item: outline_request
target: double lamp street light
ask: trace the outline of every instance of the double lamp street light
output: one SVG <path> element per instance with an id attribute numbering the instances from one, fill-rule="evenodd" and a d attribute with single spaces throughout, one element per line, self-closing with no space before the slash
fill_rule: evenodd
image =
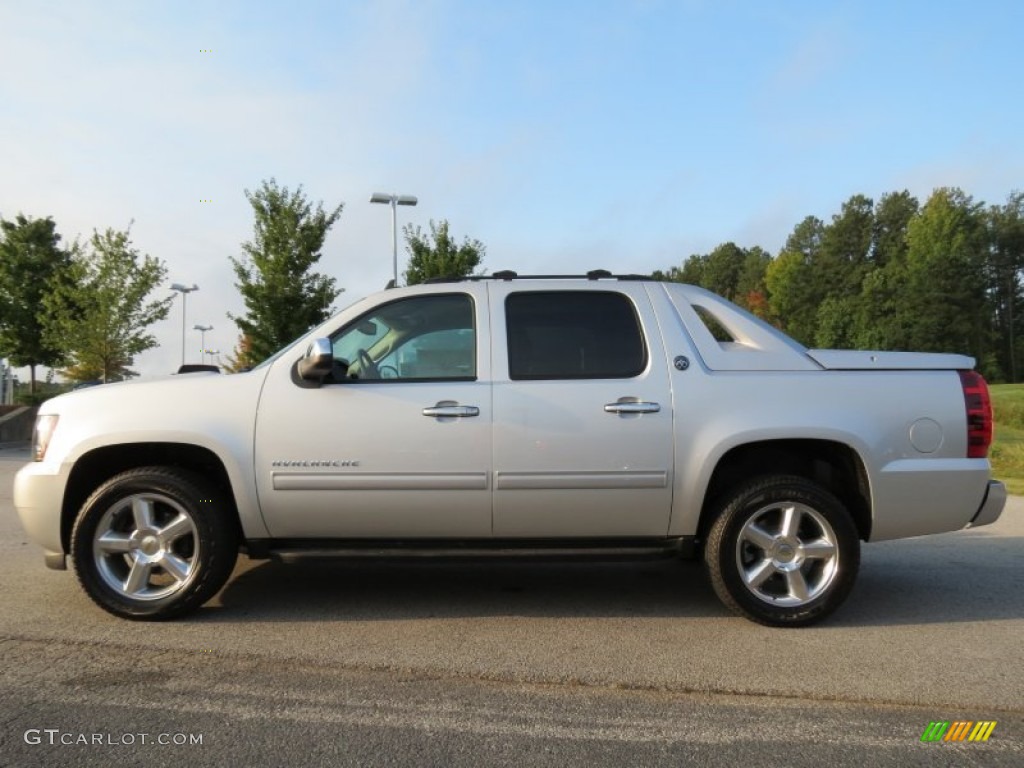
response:
<path id="1" fill-rule="evenodd" d="M 393 276 L 392 287 L 398 287 L 397 237 L 396 205 L 415 206 L 418 201 L 415 196 L 378 193 L 374 193 L 370 199 L 370 203 L 390 204 L 392 216 L 393 271 Z"/>
<path id="2" fill-rule="evenodd" d="M 212 325 L 197 324 L 192 327 L 201 332 L 201 362 L 205 365 L 205 357 L 207 353 L 205 342 L 205 333 L 213 329 Z"/>
<path id="3" fill-rule="evenodd" d="M 185 366 L 186 358 L 186 305 L 187 295 L 192 292 L 199 290 L 198 285 L 186 286 L 180 283 L 175 283 L 170 286 L 171 290 L 182 293 L 182 353 L 181 364 Z M 205 333 L 213 329 L 213 326 L 208 324 L 195 324 L 192 328 L 201 332 L 201 361 L 205 364 L 206 347 L 205 342 Z"/>
<path id="4" fill-rule="evenodd" d="M 186 309 L 186 302 L 188 293 L 199 290 L 198 285 L 194 284 L 190 287 L 184 285 L 180 283 L 175 283 L 170 286 L 171 290 L 182 293 L 182 355 L 181 364 L 185 365 L 185 357 Z"/>

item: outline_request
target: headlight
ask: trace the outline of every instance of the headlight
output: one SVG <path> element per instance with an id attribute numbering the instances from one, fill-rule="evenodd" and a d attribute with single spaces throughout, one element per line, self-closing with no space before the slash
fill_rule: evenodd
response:
<path id="1" fill-rule="evenodd" d="M 34 461 L 43 461 L 59 418 L 56 414 L 37 415 L 34 428 L 32 443 L 32 455 Z"/>

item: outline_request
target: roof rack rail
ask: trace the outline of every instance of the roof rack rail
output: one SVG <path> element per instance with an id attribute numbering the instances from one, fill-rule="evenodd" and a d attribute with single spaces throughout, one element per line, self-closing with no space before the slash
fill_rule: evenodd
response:
<path id="1" fill-rule="evenodd" d="M 628 281 L 651 280 L 650 276 L 635 274 L 614 274 L 606 270 L 598 269 L 582 274 L 548 274 L 521 275 L 511 270 L 501 270 L 488 275 L 473 275 L 430 278 L 424 283 L 473 282 L 491 280 L 500 281 L 523 280 L 557 280 L 584 279 L 594 281 L 604 279 Z"/>

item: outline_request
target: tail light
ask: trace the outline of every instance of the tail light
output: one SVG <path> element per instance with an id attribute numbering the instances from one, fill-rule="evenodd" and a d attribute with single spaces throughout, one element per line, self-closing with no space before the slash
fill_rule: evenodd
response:
<path id="1" fill-rule="evenodd" d="M 989 390 L 985 380 L 977 371 L 959 371 L 965 403 L 967 424 L 967 435 L 968 441 L 967 458 L 986 458 L 993 438 L 993 415 Z"/>

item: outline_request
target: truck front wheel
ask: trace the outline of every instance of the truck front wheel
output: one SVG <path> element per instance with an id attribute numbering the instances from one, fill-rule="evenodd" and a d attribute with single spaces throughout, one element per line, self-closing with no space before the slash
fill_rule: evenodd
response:
<path id="1" fill-rule="evenodd" d="M 102 608 L 122 618 L 149 620 L 168 619 L 195 610 L 219 591 L 230 575 L 237 558 L 238 536 L 221 494 L 196 474 L 172 468 L 146 467 L 126 471 L 105 482 L 86 500 L 72 530 L 71 553 L 76 576 L 89 596 Z"/>
<path id="2" fill-rule="evenodd" d="M 844 505 L 826 489 L 799 476 L 777 476 L 760 477 L 738 488 L 719 506 L 705 543 L 704 558 L 714 590 L 723 603 L 733 611 L 755 621 L 770 626 L 806 626 L 825 618 L 845 600 L 853 586 L 859 566 L 860 542 L 856 528 Z"/>

